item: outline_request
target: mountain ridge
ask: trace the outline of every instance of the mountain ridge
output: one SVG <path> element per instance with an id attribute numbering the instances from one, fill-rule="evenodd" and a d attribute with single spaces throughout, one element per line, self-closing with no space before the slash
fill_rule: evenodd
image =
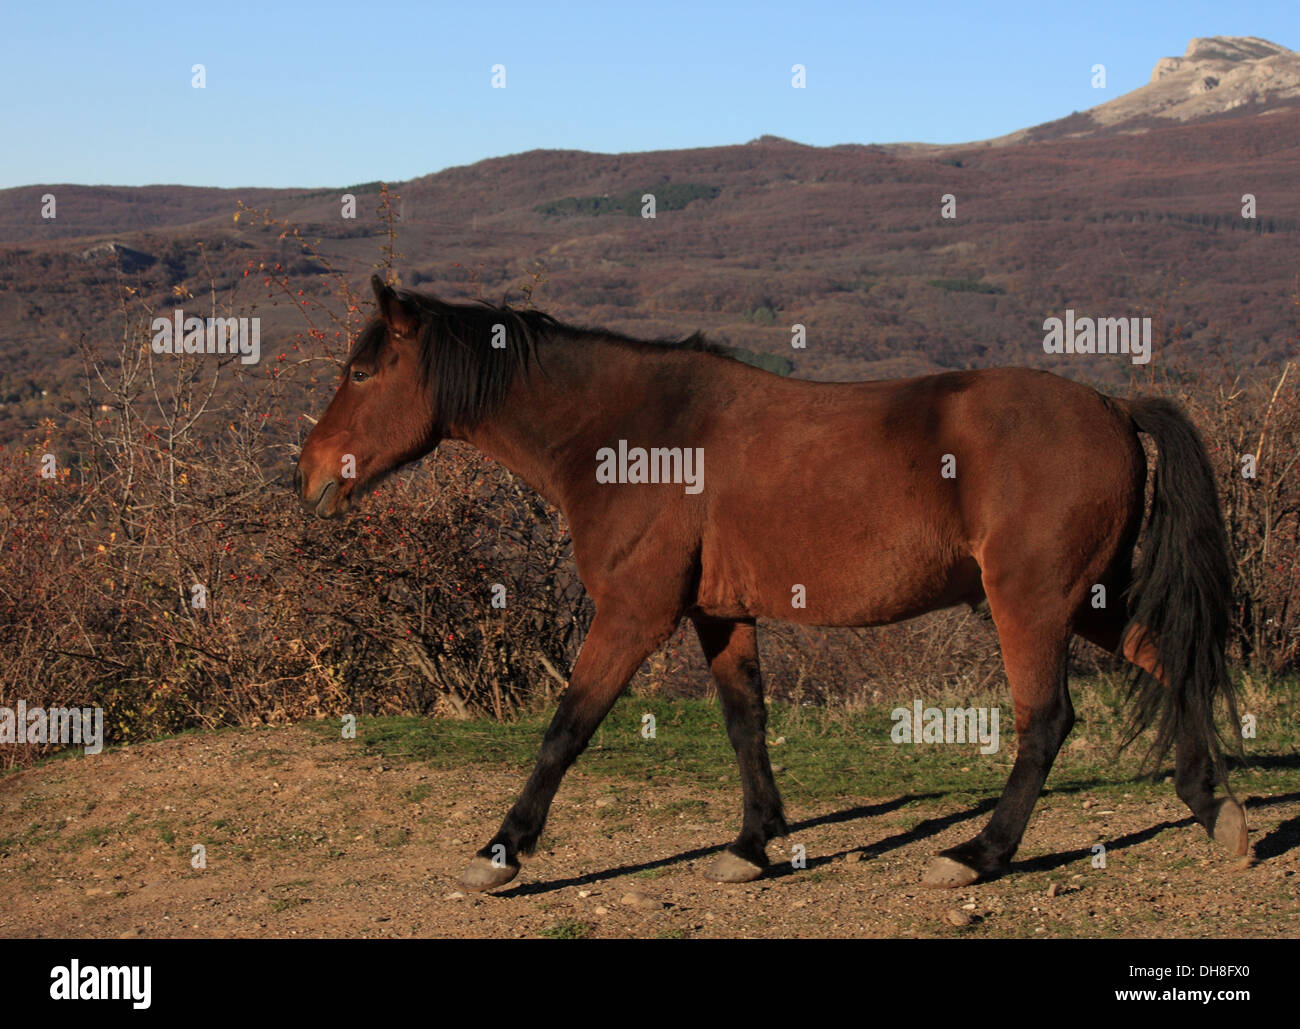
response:
<path id="1" fill-rule="evenodd" d="M 1085 316 L 1152 316 L 1158 361 L 1175 348 L 1197 360 L 1263 365 L 1295 354 L 1300 323 L 1300 190 L 1300 107 L 1283 105 L 1264 117 L 1248 105 L 1200 119 L 1150 119 L 1141 132 L 1108 130 L 1082 139 L 1061 131 L 995 146 L 980 144 L 928 149 L 856 144 L 814 148 L 772 136 L 724 147 L 603 155 L 571 150 L 535 150 L 448 169 L 393 185 L 399 281 L 453 299 L 518 297 L 566 320 L 652 338 L 681 336 L 698 329 L 722 344 L 794 359 L 797 375 L 815 378 L 888 377 L 994 364 L 1042 365 L 1042 320 L 1071 308 Z M 341 218 L 341 190 L 272 190 L 58 187 L 58 219 L 40 218 L 42 186 L 0 191 L 0 437 L 73 410 L 81 367 L 75 342 L 120 338 L 120 291 L 153 310 L 220 299 L 263 318 L 264 353 L 291 351 L 303 334 L 299 305 L 336 296 L 322 260 L 356 286 L 384 263 L 388 236 L 376 182 L 345 188 L 356 195 L 356 219 Z M 1071 366 L 1072 374 L 1113 383 L 1133 368 L 1098 362 Z M 652 221 L 624 201 L 648 190 L 666 201 Z M 790 325 L 809 327 L 808 349 L 791 350 Z M 1258 218 L 1242 214 L 1246 191 L 1258 198 Z M 945 196 L 956 198 L 956 219 L 940 214 Z M 301 239 L 283 234 L 286 223 L 301 229 Z"/>
<path id="2" fill-rule="evenodd" d="M 1192 38 L 1182 57 L 1160 57 L 1147 83 L 1118 97 L 1071 115 L 970 145 L 1001 145 L 1052 138 L 1080 138 L 1117 132 L 1142 132 L 1158 125 L 1210 119 L 1245 110 L 1251 114 L 1269 113 L 1300 105 L 1300 53 L 1259 37 L 1212 36 Z"/>

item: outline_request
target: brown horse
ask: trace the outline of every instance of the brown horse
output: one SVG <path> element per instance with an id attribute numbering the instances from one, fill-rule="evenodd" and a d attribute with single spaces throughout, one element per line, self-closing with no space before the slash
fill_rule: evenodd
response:
<path id="1" fill-rule="evenodd" d="M 1005 872 L 1074 715 L 1066 681 L 1066 655 L 1072 632 L 1122 655 L 1135 665 L 1133 734 L 1155 721 L 1157 760 L 1174 744 L 1176 791 L 1215 840 L 1237 855 L 1247 853 L 1246 817 L 1231 793 L 1215 799 L 1215 779 L 1228 786 L 1214 712 L 1217 697 L 1237 719 L 1223 654 L 1232 576 L 1212 470 L 1197 432 L 1174 406 L 1157 399 L 1121 401 L 1049 373 L 1017 369 L 954 372 L 896 381 L 824 384 L 788 379 L 739 363 L 695 337 L 678 344 L 637 341 L 608 331 L 570 327 L 540 313 L 480 304 L 459 305 L 388 286 L 374 278 L 379 313 L 360 334 L 335 397 L 303 445 L 295 483 L 304 508 L 326 518 L 346 512 L 359 491 L 450 438 L 469 442 L 519 475 L 562 512 L 570 525 L 579 575 L 595 604 L 595 616 L 523 793 L 463 875 L 465 886 L 484 890 L 510 881 L 536 844 L 560 781 L 642 662 L 668 638 L 684 615 L 692 618 L 716 682 L 744 788 L 741 833 L 709 870 L 718 882 L 749 881 L 767 866 L 766 843 L 788 831 L 765 747 L 765 711 L 754 620 L 765 617 L 826 626 L 882 625 L 961 603 L 989 602 L 1013 699 L 1019 752 L 989 824 L 973 839 L 935 857 L 925 884 L 950 888 Z M 1152 436 L 1159 451 L 1149 532 L 1135 564 L 1147 469 L 1139 432 Z"/>

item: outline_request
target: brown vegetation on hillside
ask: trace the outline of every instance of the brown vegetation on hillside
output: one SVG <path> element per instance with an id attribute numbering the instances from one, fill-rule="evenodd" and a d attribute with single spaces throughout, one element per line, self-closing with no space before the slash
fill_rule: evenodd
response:
<path id="1" fill-rule="evenodd" d="M 7 643 L 0 655 L 0 704 L 102 705 L 110 743 L 186 728 L 399 710 L 429 714 L 510 713 L 547 703 L 562 685 L 591 613 L 575 577 L 564 522 L 522 483 L 462 445 L 446 445 L 420 468 L 389 481 L 348 522 L 320 522 L 302 515 L 288 485 L 307 410 L 320 411 L 334 388 L 336 362 L 363 315 L 348 284 L 289 225 L 267 223 L 320 263 L 333 295 L 299 296 L 283 267 L 244 269 L 291 304 L 301 327 L 284 351 L 266 345 L 263 364 L 244 367 L 234 358 L 154 355 L 149 345 L 153 302 L 137 288 L 124 284 L 116 343 L 82 343 L 81 397 L 65 425 L 50 421 L 0 459 L 0 621 Z M 1233 655 L 1247 667 L 1268 671 L 1295 669 L 1300 652 L 1297 520 L 1300 515 L 1300 375 L 1293 369 L 1232 372 L 1169 357 L 1147 366 L 1142 391 L 1167 394 L 1186 406 L 1209 440 L 1238 564 Z M 994 633 L 980 614 L 951 612 L 884 629 L 826 632 L 775 625 L 765 628 L 765 655 L 773 694 L 793 700 L 871 700 L 944 688 L 978 692 L 1001 676 Z M 643 669 L 638 689 L 707 689 L 697 645 L 683 628 Z M 215 314 L 235 313 L 235 293 L 213 287 L 202 300 Z M 6 762 L 31 760 L 39 748 L 7 749 Z M 397 257 L 397 241 L 384 236 L 383 265 Z M 54 478 L 40 476 L 45 454 L 57 458 Z M 506 607 L 490 603 L 497 584 L 505 586 Z M 1254 478 L 1241 475 L 1246 454 L 1257 463 Z M 181 298 L 199 311 L 202 296 Z"/>
<path id="2" fill-rule="evenodd" d="M 396 216 L 401 227 L 403 283 L 457 298 L 514 295 L 541 270 L 544 281 L 532 301 L 560 318 L 653 337 L 704 331 L 720 342 L 794 358 L 798 375 L 815 378 L 867 378 L 1001 364 L 1049 367 L 1041 346 L 1043 320 L 1070 307 L 1093 316 L 1157 316 L 1155 345 L 1246 368 L 1279 366 L 1294 353 L 1300 212 L 1300 111 L 1286 108 L 1264 115 L 1156 127 L 1136 134 L 912 151 L 860 146 L 812 148 L 769 137 L 744 146 L 622 155 L 538 151 L 455 168 L 403 184 Z M 316 192 L 32 187 L 0 192 L 0 442 L 22 439 L 43 417 L 65 426 L 78 402 L 81 336 L 96 344 L 120 337 L 123 325 L 112 314 L 122 284 L 159 309 L 206 295 L 212 282 L 221 301 L 263 319 L 264 338 L 284 350 L 302 329 L 296 302 L 327 302 L 334 289 L 317 255 L 358 283 L 368 276 L 384 234 L 379 183 Z M 1128 383 L 1135 369 L 1123 360 L 1065 371 L 1114 385 Z M 627 212 L 627 198 L 649 189 L 666 200 L 654 221 Z M 58 219 L 40 219 L 40 197 L 47 189 L 59 197 Z M 808 327 L 808 348 L 791 350 L 791 325 Z M 357 197 L 357 219 L 341 218 L 343 193 Z M 944 194 L 956 197 L 956 220 L 939 216 Z M 1242 218 L 1242 197 L 1257 198 L 1258 218 Z M 123 259 L 114 242 L 155 260 Z M 282 234 L 285 222 L 300 226 L 301 238 Z"/>

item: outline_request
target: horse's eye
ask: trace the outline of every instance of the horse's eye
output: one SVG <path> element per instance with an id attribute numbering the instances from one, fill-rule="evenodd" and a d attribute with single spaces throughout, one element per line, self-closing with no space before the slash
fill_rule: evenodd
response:
<path id="1" fill-rule="evenodd" d="M 352 381 L 357 383 L 364 382 L 369 377 L 368 373 L 358 369 L 354 369 L 352 372 Z"/>

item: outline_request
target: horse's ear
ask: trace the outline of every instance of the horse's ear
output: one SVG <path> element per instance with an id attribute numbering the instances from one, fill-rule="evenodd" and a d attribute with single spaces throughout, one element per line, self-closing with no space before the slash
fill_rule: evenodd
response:
<path id="1" fill-rule="evenodd" d="M 413 307 L 399 297 L 394 289 L 376 274 L 372 276 L 371 284 L 374 291 L 379 312 L 392 336 L 400 338 L 414 338 L 418 332 L 419 324 L 418 314 Z"/>

